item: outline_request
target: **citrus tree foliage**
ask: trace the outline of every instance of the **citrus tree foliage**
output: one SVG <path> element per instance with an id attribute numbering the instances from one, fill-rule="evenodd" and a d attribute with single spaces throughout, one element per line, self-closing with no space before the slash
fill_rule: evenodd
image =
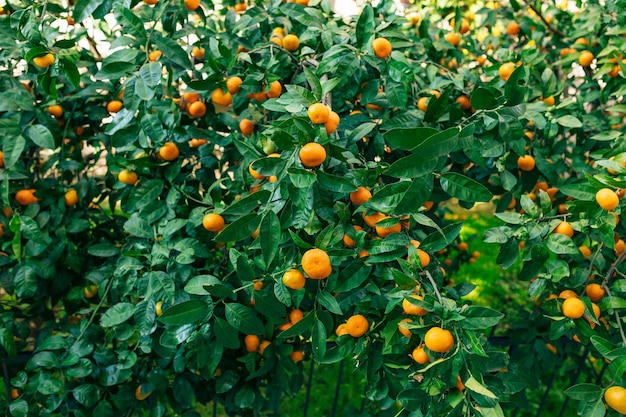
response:
<path id="1" fill-rule="evenodd" d="M 6 4 L 0 17 L 0 140 L 2 152 L 0 285 L 2 301 L 0 341 L 5 359 L 32 352 L 24 366 L 11 366 L 10 391 L 0 396 L 0 404 L 12 416 L 198 415 L 194 405 L 218 400 L 231 415 L 257 415 L 277 408 L 282 395 L 295 395 L 303 382 L 302 357 L 327 364 L 352 356 L 367 379 L 366 395 L 382 415 L 500 416 L 517 406 L 526 407 L 525 387 L 537 385 L 536 355 L 550 359 L 556 341 L 575 340 L 609 363 L 601 383 L 576 385 L 567 391 L 585 417 L 625 412 L 619 398 L 624 381 L 624 245 L 620 206 L 626 163 L 624 134 L 626 45 L 623 1 L 608 0 L 601 5 L 569 1 L 445 2 L 421 5 L 403 17 L 389 1 L 366 5 L 351 20 L 335 16 L 328 1 L 215 4 L 211 2 L 79 0 L 73 4 L 51 1 Z M 442 261 L 451 248 L 461 248 L 458 238 L 462 224 L 444 219 L 444 204 L 454 197 L 464 208 L 494 200 L 502 226 L 486 231 L 503 268 L 523 260 L 519 279 L 528 281 L 537 304 L 516 336 L 542 342 L 524 356 L 491 346 L 487 337 L 503 317 L 497 308 L 476 306 L 463 299 L 473 287 L 449 282 L 451 267 Z"/>

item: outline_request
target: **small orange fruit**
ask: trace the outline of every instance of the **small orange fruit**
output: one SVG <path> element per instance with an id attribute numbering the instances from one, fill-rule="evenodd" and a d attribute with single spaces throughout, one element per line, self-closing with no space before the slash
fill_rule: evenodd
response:
<path id="1" fill-rule="evenodd" d="M 206 113 L 206 106 L 203 102 L 199 101 L 190 104 L 187 108 L 187 113 L 192 117 L 199 118 L 203 117 Z"/>
<path id="2" fill-rule="evenodd" d="M 585 259 L 589 258 L 589 255 L 590 257 L 592 253 L 589 247 L 584 245 L 580 245 L 582 246 L 579 246 L 579 250 L 582 255 Z"/>
<path id="3" fill-rule="evenodd" d="M 605 210 L 610 211 L 614 210 L 619 204 L 619 198 L 617 194 L 612 190 L 608 188 L 603 188 L 597 192 L 595 197 L 598 204 L 601 208 Z"/>
<path id="4" fill-rule="evenodd" d="M 282 92 L 282 87 L 281 82 L 277 80 L 270 83 L 270 88 L 268 92 L 266 94 L 268 98 L 279 98 Z"/>
<path id="5" fill-rule="evenodd" d="M 223 93 L 225 91 L 221 88 L 217 88 L 212 92 L 211 97 L 212 102 L 215 104 L 223 106 L 230 106 L 232 103 L 232 96 L 230 92 Z"/>
<path id="6" fill-rule="evenodd" d="M 15 196 L 16 201 L 21 205 L 24 206 L 30 205 L 30 204 L 38 202 L 40 200 L 33 194 L 37 191 L 34 189 L 24 189 L 18 191 Z"/>
<path id="7" fill-rule="evenodd" d="M 530 155 L 523 155 L 518 158 L 517 163 L 518 166 L 521 170 L 526 171 L 532 171 L 535 167 L 536 163 L 534 158 Z"/>
<path id="8" fill-rule="evenodd" d="M 563 302 L 562 307 L 562 312 L 564 316 L 569 318 L 576 319 L 582 317 L 585 311 L 585 306 L 583 302 L 578 298 L 568 298 Z"/>
<path id="9" fill-rule="evenodd" d="M 205 55 L 205 49 L 198 46 L 194 46 L 192 49 L 191 54 L 194 58 L 199 59 L 199 60 L 204 59 Z"/>
<path id="10" fill-rule="evenodd" d="M 313 123 L 318 124 L 322 124 L 326 123 L 329 118 L 330 114 L 330 110 L 325 104 L 321 103 L 315 103 L 310 105 L 307 112 L 310 119 Z"/>
<path id="11" fill-rule="evenodd" d="M 312 279 L 326 279 L 332 272 L 332 268 L 329 256 L 326 252 L 317 248 L 310 249 L 305 252 L 302 258 L 302 267 L 307 276 Z"/>
<path id="12" fill-rule="evenodd" d="M 76 205 L 78 202 L 78 196 L 76 190 L 72 188 L 67 191 L 64 196 L 65 206 L 70 207 Z"/>
<path id="13" fill-rule="evenodd" d="M 256 352 L 259 350 L 260 342 L 259 337 L 256 335 L 246 335 L 244 339 L 244 343 L 247 351 L 253 353 L 251 352 Z"/>
<path id="14" fill-rule="evenodd" d="M 593 53 L 587 50 L 583 51 L 582 51 L 580 56 L 578 60 L 580 64 L 581 65 L 585 67 L 591 65 L 594 59 L 594 57 Z"/>
<path id="15" fill-rule="evenodd" d="M 89 299 L 95 297 L 98 293 L 98 286 L 94 284 L 93 284 L 83 288 L 83 290 L 85 298 Z"/>
<path id="16" fill-rule="evenodd" d="M 11 399 L 15 400 L 16 399 L 20 396 L 19 391 L 17 388 L 12 388 L 11 391 Z"/>
<path id="17" fill-rule="evenodd" d="M 153 50 L 155 51 L 151 51 L 148 56 L 148 60 L 152 62 L 158 61 L 162 55 L 162 51 L 158 50 Z"/>
<path id="18" fill-rule="evenodd" d="M 366 223 L 369 227 L 375 227 L 375 224 L 387 217 L 385 215 L 379 212 L 376 212 L 370 215 L 366 215 L 364 211 L 363 216 L 363 218 Z"/>
<path id="19" fill-rule="evenodd" d="M 106 107 L 108 112 L 111 113 L 115 113 L 119 112 L 122 108 L 123 107 L 123 103 L 121 101 L 117 100 L 113 100 L 109 102 L 108 102 Z"/>
<path id="20" fill-rule="evenodd" d="M 458 245 L 458 249 L 461 251 L 467 251 L 468 249 L 468 244 L 465 242 L 460 242 Z"/>
<path id="21" fill-rule="evenodd" d="M 552 233 L 565 235 L 571 238 L 574 234 L 574 230 L 572 226 L 568 222 L 564 221 L 562 221 L 562 222 L 558 224 L 556 228 L 552 231 Z"/>
<path id="22" fill-rule="evenodd" d="M 118 180 L 123 183 L 130 185 L 134 185 L 138 180 L 138 175 L 134 172 L 127 170 L 122 170 L 118 175 Z"/>
<path id="23" fill-rule="evenodd" d="M 605 292 L 604 288 L 600 285 L 596 283 L 591 283 L 586 286 L 585 290 L 588 297 L 594 302 L 598 302 L 605 296 Z"/>
<path id="24" fill-rule="evenodd" d="M 428 107 L 429 97 L 421 97 L 418 101 L 417 105 L 419 110 L 426 112 Z"/>
<path id="25" fill-rule="evenodd" d="M 412 303 L 406 298 L 402 302 L 402 306 L 404 314 L 407 314 L 421 316 L 427 315 L 428 311 Z M 412 295 L 409 297 L 418 300 L 423 301 L 423 297 L 419 295 Z"/>
<path id="26" fill-rule="evenodd" d="M 160 300 L 155 303 L 155 313 L 157 317 L 160 317 L 163 313 L 163 301 Z"/>
<path id="27" fill-rule="evenodd" d="M 221 215 L 214 213 L 207 213 L 203 218 L 202 222 L 203 226 L 207 231 L 212 232 L 219 232 L 223 230 L 225 223 L 224 219 Z"/>
<path id="28" fill-rule="evenodd" d="M 457 33 L 453 32 L 448 32 L 444 37 L 445 40 L 454 46 L 458 46 L 460 43 L 461 38 L 460 37 Z"/>
<path id="29" fill-rule="evenodd" d="M 618 386 L 612 386 L 607 389 L 604 394 L 604 398 L 608 406 L 616 411 L 621 414 L 626 414 L 626 389 L 622 387 Z"/>
<path id="30" fill-rule="evenodd" d="M 243 82 L 243 80 L 238 76 L 234 76 L 229 78 L 228 78 L 226 82 L 228 91 L 231 94 L 235 94 L 240 91 L 240 87 Z"/>
<path id="31" fill-rule="evenodd" d="M 243 135 L 248 136 L 252 135 L 252 134 L 254 130 L 254 123 L 249 119 L 245 118 L 241 120 L 240 119 L 239 126 L 240 130 Z"/>
<path id="32" fill-rule="evenodd" d="M 296 290 L 302 289 L 305 285 L 306 281 L 304 276 L 302 272 L 298 270 L 294 269 L 290 269 L 283 274 L 282 280 L 283 284 L 288 288 Z"/>
<path id="33" fill-rule="evenodd" d="M 574 291 L 567 289 L 562 291 L 561 291 L 558 297 L 559 298 L 564 299 L 573 298 L 577 298 L 578 296 Z"/>
<path id="34" fill-rule="evenodd" d="M 425 268 L 429 265 L 430 261 L 430 255 L 426 252 L 421 249 L 417 249 L 417 253 L 420 260 L 421 268 Z"/>
<path id="35" fill-rule="evenodd" d="M 189 146 L 193 148 L 197 148 L 207 143 L 207 141 L 206 139 L 202 139 L 192 138 L 189 142 Z"/>
<path id="36" fill-rule="evenodd" d="M 382 59 L 384 59 L 390 56 L 392 50 L 392 46 L 390 42 L 385 38 L 381 37 L 375 39 L 372 43 L 372 47 L 376 56 Z"/>
<path id="37" fill-rule="evenodd" d="M 462 110 L 466 111 L 470 109 L 471 109 L 470 99 L 465 95 L 460 95 L 456 100 L 456 104 L 457 102 L 460 106 Z"/>
<path id="38" fill-rule="evenodd" d="M 355 245 L 355 241 L 352 239 L 346 234 L 344 234 L 343 239 L 344 245 L 347 247 L 351 248 Z M 354 225 L 354 230 L 363 230 L 362 227 L 358 226 L 359 225 Z"/>
<path id="39" fill-rule="evenodd" d="M 351 192 L 349 196 L 350 199 L 353 203 L 354 204 L 358 206 L 370 200 L 372 196 L 371 192 L 366 188 L 361 186 L 359 186 L 356 191 Z"/>
<path id="40" fill-rule="evenodd" d="M 195 11 L 200 5 L 200 0 L 185 0 L 184 2 L 186 7 L 188 11 Z"/>
<path id="41" fill-rule="evenodd" d="M 349 334 L 347 330 L 347 326 L 346 323 L 342 323 L 336 328 L 335 333 L 338 337 Z"/>
<path id="42" fill-rule="evenodd" d="M 180 152 L 177 145 L 172 142 L 167 142 L 158 150 L 158 157 L 165 161 L 172 161 L 179 157 Z"/>
<path id="43" fill-rule="evenodd" d="M 200 94 L 196 92 L 187 92 L 183 93 L 183 99 L 188 103 L 193 103 L 200 100 Z"/>
<path id="44" fill-rule="evenodd" d="M 291 324 L 295 324 L 300 321 L 303 317 L 304 316 L 303 312 L 299 309 L 293 309 L 289 314 L 289 319 Z"/>
<path id="45" fill-rule="evenodd" d="M 366 317 L 360 314 L 351 316 L 346 323 L 346 329 L 348 333 L 353 337 L 362 337 L 366 333 L 369 328 L 369 323 Z"/>
<path id="46" fill-rule="evenodd" d="M 270 345 L 271 345 L 271 342 L 267 340 L 264 340 L 260 343 L 258 351 L 261 355 L 263 355 L 266 348 Z"/>
<path id="47" fill-rule="evenodd" d="M 33 58 L 33 63 L 37 66 L 41 68 L 47 68 L 53 65 L 55 61 L 55 55 L 51 53 L 50 53 L 45 54 L 45 55 Z"/>
<path id="48" fill-rule="evenodd" d="M 236 3 L 233 7 L 233 10 L 238 13 L 242 13 L 246 11 L 247 9 L 247 4 L 244 2 L 238 2 L 240 3 Z"/>
<path id="49" fill-rule="evenodd" d="M 516 66 L 513 62 L 508 62 L 501 65 L 498 71 L 499 75 L 502 80 L 506 82 L 514 71 Z"/>
<path id="50" fill-rule="evenodd" d="M 402 231 L 401 223 L 398 223 L 394 225 L 389 227 L 385 227 L 375 226 L 376 234 L 377 232 L 378 236 L 384 238 L 392 234 L 399 233 Z"/>
<path id="51" fill-rule="evenodd" d="M 428 363 L 430 360 L 424 348 L 420 346 L 417 346 L 413 351 L 411 356 L 415 362 L 422 365 Z"/>
<path id="52" fill-rule="evenodd" d="M 303 360 L 304 356 L 304 355 L 303 351 L 294 351 L 290 354 L 290 358 L 295 362 L 299 362 Z"/>
<path id="53" fill-rule="evenodd" d="M 433 352 L 444 353 L 448 352 L 454 345 L 454 338 L 452 334 L 449 330 L 438 327 L 433 327 L 427 331 L 424 337 L 424 342 L 427 348 Z"/>
<path id="54" fill-rule="evenodd" d="M 149 397 L 151 395 L 152 391 L 147 392 L 143 392 L 142 385 L 138 385 L 135 392 L 135 397 L 138 401 L 142 401 Z M 157 1 L 159 0 L 155 0 L 155 2 Z M 143 1 L 146 2 L 146 0 Z"/>
<path id="55" fill-rule="evenodd" d="M 302 147 L 299 153 L 299 157 L 302 164 L 306 167 L 313 167 L 318 166 L 322 164 L 326 158 L 326 151 L 324 147 L 318 143 L 312 142 L 313 143 L 308 143 Z"/>
<path id="56" fill-rule="evenodd" d="M 331 134 L 336 131 L 337 128 L 340 123 L 340 119 L 339 115 L 335 112 L 334 111 L 330 111 L 329 117 L 327 121 L 324 123 L 326 130 L 327 134 Z"/>
<path id="57" fill-rule="evenodd" d="M 518 23 L 516 22 L 513 22 L 509 23 L 506 29 L 507 34 L 513 36 L 518 35 L 520 32 L 520 27 Z"/>
<path id="58" fill-rule="evenodd" d="M 405 318 L 401 320 L 400 321 L 398 325 L 398 330 L 403 336 L 407 338 L 411 338 L 412 336 L 412 332 L 408 329 L 400 325 L 402 323 L 408 323 L 413 322 L 413 320 L 409 318 Z"/>
<path id="59" fill-rule="evenodd" d="M 282 40 L 282 47 L 288 51 L 292 52 L 297 50 L 299 47 L 299 37 L 293 34 L 287 34 Z"/>
<path id="60" fill-rule="evenodd" d="M 63 114 L 63 108 L 59 105 L 52 105 L 47 108 L 47 112 L 51 115 L 56 118 L 60 118 Z"/>

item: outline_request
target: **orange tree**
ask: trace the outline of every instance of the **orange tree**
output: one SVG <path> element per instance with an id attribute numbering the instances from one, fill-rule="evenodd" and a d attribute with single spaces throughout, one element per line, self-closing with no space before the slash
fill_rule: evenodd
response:
<path id="1" fill-rule="evenodd" d="M 367 378 L 367 396 L 378 413 L 393 415 L 504 415 L 504 411 L 525 404 L 525 387 L 537 385 L 536 355 L 547 359 L 570 339 L 582 344 L 609 365 L 599 382 L 575 385 L 566 391 L 586 417 L 624 411 L 624 259 L 626 255 L 620 207 L 626 162 L 623 140 L 625 69 L 624 1 L 608 0 L 602 5 L 542 1 L 478 2 L 426 2 L 403 18 L 390 1 L 364 6 L 359 16 L 345 20 L 334 15 L 328 2 L 214 4 L 208 1 L 140 1 L 80 0 L 73 2 L 35 2 L 25 8 L 9 3 L 2 7 L 0 57 L 1 235 L 0 278 L 2 303 L 0 341 L 4 358 L 27 357 L 9 366 L 10 384 L 0 403 L 14 417 L 34 415 L 196 415 L 195 404 L 220 401 L 230 415 L 258 415 L 277 408 L 281 394 L 294 395 L 303 382 L 302 358 L 328 364 L 350 356 Z M 486 337 L 504 316 L 495 309 L 471 304 L 463 298 L 473 287 L 448 283 L 451 266 L 439 260 L 451 253 L 470 260 L 468 243 L 457 240 L 463 224 L 444 219 L 442 207 L 453 197 L 466 209 L 478 202 L 495 201 L 503 226 L 488 230 L 484 241 L 499 244 L 498 263 L 507 268 L 522 258 L 521 280 L 532 280 L 529 294 L 537 300 L 516 336 L 542 342 L 510 359 Z"/>

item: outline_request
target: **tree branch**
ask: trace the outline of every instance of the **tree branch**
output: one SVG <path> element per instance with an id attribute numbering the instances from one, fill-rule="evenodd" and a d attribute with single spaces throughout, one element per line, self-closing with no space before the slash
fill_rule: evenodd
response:
<path id="1" fill-rule="evenodd" d="M 553 33 L 558 35 L 564 38 L 568 36 L 563 32 L 553 27 L 545 18 L 542 14 L 540 10 L 538 10 L 535 6 L 528 2 L 525 2 L 526 6 L 528 7 L 537 14 L 537 15 L 547 28 L 547 29 Z"/>

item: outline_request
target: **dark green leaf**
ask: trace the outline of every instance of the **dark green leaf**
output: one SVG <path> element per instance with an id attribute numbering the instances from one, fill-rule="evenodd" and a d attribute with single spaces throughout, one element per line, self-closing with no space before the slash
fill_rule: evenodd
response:
<path id="1" fill-rule="evenodd" d="M 254 311 L 247 307 L 240 304 L 228 303 L 225 306 L 226 319 L 230 325 L 245 334 L 254 334 L 261 335 L 263 332 L 263 324 L 259 317 L 256 315 Z"/>
<path id="2" fill-rule="evenodd" d="M 160 316 L 158 320 L 165 324 L 176 326 L 193 323 L 204 319 L 210 311 L 210 306 L 205 301 L 198 299 L 191 299 L 174 305 L 164 311 L 162 316 Z"/>
<path id="3" fill-rule="evenodd" d="M 28 128 L 27 133 L 28 137 L 38 146 L 45 149 L 54 149 L 55 147 L 54 139 L 51 132 L 44 126 L 40 124 L 36 124 L 38 125 L 33 125 Z"/>
<path id="4" fill-rule="evenodd" d="M 476 181 L 461 174 L 453 172 L 441 174 L 440 181 L 443 190 L 453 197 L 458 198 L 459 200 L 471 202 L 485 202 L 490 200 L 493 196 L 489 190 L 483 185 Z"/>
<path id="5" fill-rule="evenodd" d="M 278 247 L 281 240 L 281 225 L 277 216 L 273 211 L 269 211 L 264 217 L 261 223 L 259 237 L 264 260 L 267 269 L 272 262 L 275 256 L 278 251 Z"/>
<path id="6" fill-rule="evenodd" d="M 124 322 L 133 316 L 136 307 L 134 304 L 123 302 L 115 305 L 109 308 L 101 317 L 100 322 L 103 327 L 111 327 L 116 326 Z"/>

